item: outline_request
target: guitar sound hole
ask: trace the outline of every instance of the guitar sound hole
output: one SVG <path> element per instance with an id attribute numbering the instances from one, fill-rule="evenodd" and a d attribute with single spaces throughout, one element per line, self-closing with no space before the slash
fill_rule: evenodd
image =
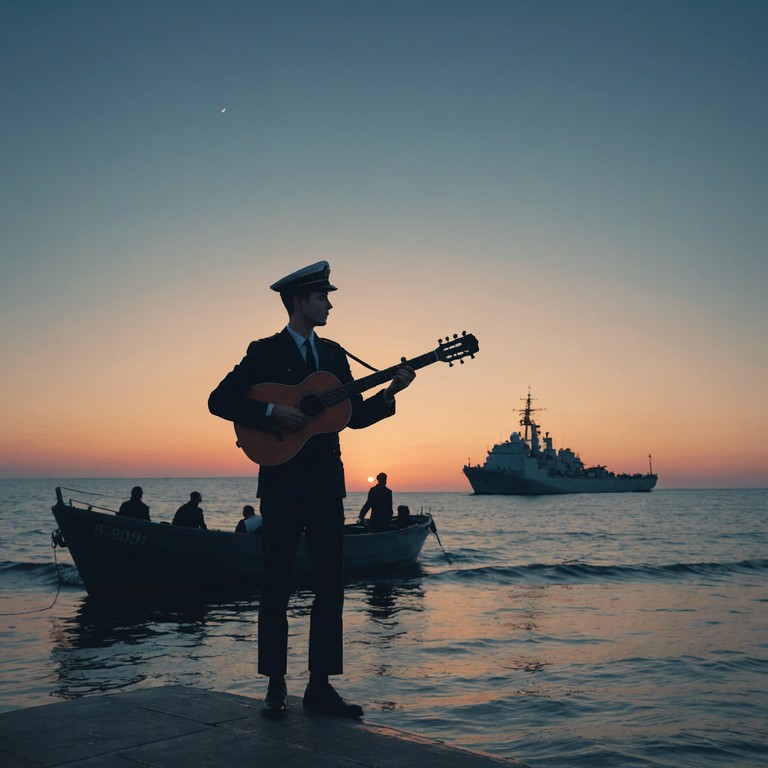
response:
<path id="1" fill-rule="evenodd" d="M 323 409 L 322 403 L 319 396 L 315 395 L 307 395 L 301 400 L 300 409 L 303 414 L 309 417 L 314 417 L 320 414 Z"/>

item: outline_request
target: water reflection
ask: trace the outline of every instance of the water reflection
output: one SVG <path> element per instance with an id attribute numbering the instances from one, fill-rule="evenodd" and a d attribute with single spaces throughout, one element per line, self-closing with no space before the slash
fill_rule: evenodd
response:
<path id="1" fill-rule="evenodd" d="M 382 582 L 373 585 L 367 594 L 366 601 L 369 607 L 369 615 L 372 621 L 386 623 L 397 611 L 397 602 L 395 594 L 396 591 L 394 585 L 390 582 Z"/>
<path id="2" fill-rule="evenodd" d="M 218 656 L 221 648 L 239 640 L 255 638 L 255 619 L 259 602 L 250 597 L 237 596 L 214 600 L 208 596 L 175 597 L 172 601 L 110 602 L 84 597 L 71 615 L 53 623 L 50 630 L 51 654 L 56 682 L 53 694 L 65 699 L 128 688 L 154 680 L 156 684 L 200 682 L 200 678 L 213 679 L 220 674 Z"/>
<path id="3" fill-rule="evenodd" d="M 383 661 L 394 651 L 396 655 L 402 651 L 407 653 L 407 645 L 416 643 L 421 635 L 423 618 L 417 618 L 425 609 L 425 591 L 421 579 L 407 580 L 380 579 L 376 581 L 360 585 L 354 597 L 360 620 L 357 629 L 363 645 L 373 646 L 373 658 L 376 674 L 383 675 L 388 673 L 390 663 Z"/>
<path id="4" fill-rule="evenodd" d="M 375 624 L 387 627 L 399 626 L 401 623 L 398 617 L 401 611 L 423 612 L 424 608 L 423 600 L 425 595 L 421 579 L 417 580 L 381 580 L 365 585 L 362 591 L 369 619 Z"/>
<path id="5" fill-rule="evenodd" d="M 255 603 L 250 599 L 237 596 L 228 600 L 212 599 L 210 595 L 177 596 L 172 598 L 152 600 L 135 600 L 107 601 L 86 596 L 81 601 L 74 615 L 63 619 L 52 627 L 51 636 L 55 645 L 61 649 L 86 648 L 104 648 L 124 643 L 135 645 L 170 632 L 191 636 L 197 644 L 204 641 L 214 615 L 221 612 L 228 613 L 254 610 Z"/>
<path id="6" fill-rule="evenodd" d="M 68 614 L 53 621 L 50 627 L 51 690 L 55 697 L 66 699 L 150 685 L 185 684 L 259 694 L 262 685 L 256 674 L 258 594 L 183 596 L 148 601 L 108 601 L 83 596 Z M 352 660 L 358 652 L 375 668 L 375 674 L 388 675 L 393 658 L 411 655 L 423 634 L 426 590 L 423 577 L 411 578 L 380 578 L 348 584 L 345 614 L 345 644 Z M 290 634 L 290 666 L 293 674 L 302 674 L 306 667 L 306 649 L 313 592 L 301 589 L 293 595 L 289 608 Z"/>

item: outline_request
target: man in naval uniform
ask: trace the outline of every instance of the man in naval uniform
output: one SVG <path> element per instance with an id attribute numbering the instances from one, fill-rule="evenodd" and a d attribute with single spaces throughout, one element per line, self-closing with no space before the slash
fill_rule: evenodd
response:
<path id="1" fill-rule="evenodd" d="M 305 534 L 313 571 L 314 600 L 310 617 L 309 664 L 310 677 L 303 699 L 303 707 L 343 717 L 362 717 L 363 708 L 345 701 L 329 683 L 328 676 L 343 673 L 342 614 L 344 596 L 343 555 L 345 481 L 337 432 L 313 435 L 292 459 L 274 466 L 260 465 L 257 494 L 263 523 L 264 569 L 258 623 L 258 672 L 270 678 L 261 714 L 276 720 L 286 713 L 287 640 L 288 636 L 287 607 L 291 591 L 291 573 L 301 532 Z M 279 293 L 289 316 L 288 324 L 279 334 L 250 343 L 244 358 L 220 383 L 209 397 L 209 410 L 216 416 L 263 431 L 298 431 L 307 424 L 307 417 L 295 407 L 250 399 L 246 395 L 253 385 L 268 382 L 298 386 L 314 370 L 331 371 L 343 384 L 353 380 L 346 354 L 339 344 L 317 337 L 315 327 L 325 325 L 332 306 L 327 295 L 337 289 L 329 282 L 330 266 L 324 260 L 289 274 L 269 287 Z M 364 428 L 395 414 L 395 395 L 411 383 L 415 375 L 410 366 L 399 369 L 389 386 L 366 400 L 359 395 L 352 396 L 349 427 Z"/>

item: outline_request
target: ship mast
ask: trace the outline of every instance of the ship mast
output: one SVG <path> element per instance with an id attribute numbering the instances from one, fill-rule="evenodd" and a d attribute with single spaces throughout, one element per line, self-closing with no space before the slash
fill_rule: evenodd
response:
<path id="1" fill-rule="evenodd" d="M 533 428 L 537 426 L 531 418 L 531 414 L 547 409 L 533 408 L 531 404 L 533 399 L 531 396 L 531 390 L 529 385 L 527 398 L 520 398 L 526 403 L 524 408 L 519 410 L 519 413 L 522 417 L 519 424 L 524 427 L 524 438 L 526 442 L 528 442 L 529 436 L 529 427 Z"/>

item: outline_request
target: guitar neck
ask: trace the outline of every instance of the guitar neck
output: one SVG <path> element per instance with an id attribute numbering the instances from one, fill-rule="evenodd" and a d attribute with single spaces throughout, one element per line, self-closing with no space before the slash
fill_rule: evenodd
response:
<path id="1" fill-rule="evenodd" d="M 439 361 L 436 351 L 427 353 L 364 377 L 350 382 L 320 395 L 321 403 L 326 407 L 339 403 L 347 399 L 393 379 L 399 369 L 406 365 L 417 370 Z"/>

